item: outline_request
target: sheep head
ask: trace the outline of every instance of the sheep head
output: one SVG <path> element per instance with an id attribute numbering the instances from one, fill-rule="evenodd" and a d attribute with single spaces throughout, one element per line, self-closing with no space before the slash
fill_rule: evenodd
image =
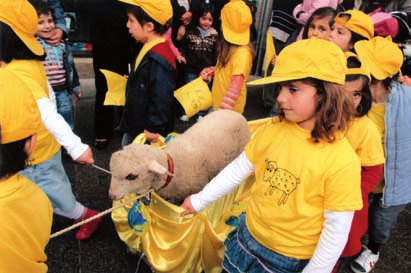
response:
<path id="1" fill-rule="evenodd" d="M 113 153 L 110 162 L 110 168 L 112 175 L 109 193 L 110 198 L 114 200 L 122 199 L 127 194 L 132 193 L 143 194 L 151 189 L 158 190 L 162 186 L 168 173 L 167 168 L 160 164 L 157 159 L 159 154 L 159 149 L 148 145 L 136 144 L 126 146 L 123 150 Z"/>

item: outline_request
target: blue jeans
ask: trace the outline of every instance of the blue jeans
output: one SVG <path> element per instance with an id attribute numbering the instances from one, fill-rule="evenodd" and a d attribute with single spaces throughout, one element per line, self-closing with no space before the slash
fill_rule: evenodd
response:
<path id="1" fill-rule="evenodd" d="M 55 92 L 57 108 L 57 112 L 62 116 L 72 129 L 74 128 L 74 122 L 73 117 L 72 106 L 71 95 L 69 94 L 67 90 L 65 90 L 61 91 Z"/>
<path id="2" fill-rule="evenodd" d="M 136 136 L 133 136 L 127 133 L 124 133 L 122 140 L 122 144 L 121 142 L 122 147 L 124 147 L 132 143 Z"/>
<path id="3" fill-rule="evenodd" d="M 240 273 L 244 272 L 251 273 L 261 273 L 265 272 L 284 273 L 294 273 L 301 272 L 309 262 L 309 259 L 301 260 L 294 258 L 285 256 L 275 252 L 265 247 L 255 240 L 249 232 L 245 222 L 245 215 L 243 214 L 238 228 L 229 233 L 224 243 L 226 248 L 224 256 L 223 267 L 225 271 L 232 273 L 236 272 Z"/>
<path id="4" fill-rule="evenodd" d="M 374 194 L 372 202 L 369 209 L 369 233 L 370 239 L 376 243 L 380 244 L 384 244 L 388 239 L 391 231 L 393 227 L 397 220 L 397 218 L 400 213 L 408 204 L 387 207 L 383 207 L 381 199 L 383 194 Z"/>
<path id="5" fill-rule="evenodd" d="M 40 187 L 47 195 L 54 209 L 58 208 L 62 211 L 67 213 L 73 211 L 75 207 L 76 201 L 75 197 L 72 191 L 71 184 L 65 172 L 61 159 L 61 151 L 58 151 L 53 157 L 46 161 L 36 165 L 34 165 L 20 172 L 19 173 L 32 181 Z"/>

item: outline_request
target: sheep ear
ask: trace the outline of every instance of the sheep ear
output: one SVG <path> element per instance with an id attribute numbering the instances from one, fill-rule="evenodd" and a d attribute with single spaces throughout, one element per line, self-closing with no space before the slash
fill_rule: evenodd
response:
<path id="1" fill-rule="evenodd" d="M 167 174 L 167 169 L 158 163 L 158 162 L 154 160 L 149 163 L 148 168 L 149 170 L 160 175 L 164 175 Z"/>

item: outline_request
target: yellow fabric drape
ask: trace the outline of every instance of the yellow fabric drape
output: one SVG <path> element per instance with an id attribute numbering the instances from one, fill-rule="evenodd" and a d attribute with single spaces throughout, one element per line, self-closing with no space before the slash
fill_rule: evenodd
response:
<path id="1" fill-rule="evenodd" d="M 104 100 L 104 105 L 109 105 L 124 106 L 125 104 L 125 94 L 127 79 L 123 76 L 116 73 L 108 70 L 100 69 L 100 70 L 103 74 L 105 76 L 108 88 L 106 95 L 105 102 Z"/>
<path id="2" fill-rule="evenodd" d="M 162 199 L 155 193 L 151 194 L 150 206 L 146 206 L 141 202 L 126 205 L 112 212 L 112 218 L 119 236 L 127 245 L 132 252 L 144 253 L 155 272 L 170 273 L 180 273 L 184 272 L 197 273 L 220 273 L 224 250 L 224 241 L 229 232 L 233 230 L 239 222 L 239 216 L 247 207 L 250 190 L 254 180 L 254 176 L 250 176 L 236 189 L 222 198 L 218 199 L 201 212 L 184 217 L 179 216 L 183 209 Z M 272 120 L 270 118 L 248 122 L 252 134 L 260 126 Z M 135 194 L 131 194 L 119 201 L 113 201 L 114 207 L 135 197 Z M 141 142 L 143 138 L 136 137 L 136 143 Z"/>
<path id="3" fill-rule="evenodd" d="M 265 64 L 265 77 L 270 76 L 272 75 L 267 75 L 268 68 L 270 63 L 271 63 L 272 57 L 276 55 L 276 52 L 273 40 L 273 38 L 271 30 L 268 30 L 267 32 L 266 41 L 266 45 Z"/>

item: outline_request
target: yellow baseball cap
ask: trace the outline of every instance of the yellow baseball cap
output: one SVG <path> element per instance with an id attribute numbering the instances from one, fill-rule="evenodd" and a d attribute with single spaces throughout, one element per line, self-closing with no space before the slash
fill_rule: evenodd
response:
<path id="1" fill-rule="evenodd" d="M 252 17 L 250 9 L 242 0 L 232 0 L 225 5 L 221 11 L 221 20 L 222 32 L 225 39 L 229 42 L 236 45 L 247 45 L 250 40 L 250 26 L 252 23 Z"/>
<path id="2" fill-rule="evenodd" d="M 26 83 L 15 74 L 5 69 L 0 69 L 0 135 L 1 133 L 0 143 L 5 144 L 24 139 L 38 132 L 41 122 L 41 117 L 35 98 Z"/>
<path id="3" fill-rule="evenodd" d="M 40 56 L 44 55 L 44 51 L 42 47 L 39 43 L 34 36 L 37 30 L 38 18 L 37 14 L 33 6 L 26 0 L 0 0 L 0 20 L 12 28 L 15 33 L 34 54 Z"/>
<path id="4" fill-rule="evenodd" d="M 370 70 L 372 76 L 378 80 L 382 80 L 392 76 L 396 74 L 400 69 L 404 59 L 402 52 L 396 44 L 392 42 L 391 36 L 383 37 L 378 36 L 368 41 L 367 40 L 359 41 L 354 46 L 357 53 L 361 61 L 366 63 Z"/>
<path id="5" fill-rule="evenodd" d="M 368 77 L 371 82 L 371 75 L 370 70 L 365 62 L 361 62 L 361 61 L 358 56 L 354 53 L 350 51 L 348 51 L 344 53 L 347 59 L 347 63 L 349 58 L 355 58 L 360 62 L 361 66 L 358 68 L 348 68 L 347 71 L 346 75 L 363 75 Z"/>
<path id="6" fill-rule="evenodd" d="M 120 0 L 118 1 L 123 2 L 132 5 L 141 7 L 149 16 L 162 25 L 165 25 L 169 19 L 173 16 L 173 12 L 170 0 Z"/>
<path id="7" fill-rule="evenodd" d="M 346 71 L 346 59 L 342 50 L 337 46 L 331 42 L 313 37 L 309 39 L 301 40 L 291 44 L 283 49 L 277 57 L 275 65 L 271 76 L 247 83 L 247 85 L 257 85 L 294 80 L 303 79 L 309 77 L 318 79 L 339 84 L 344 84 Z"/>
<path id="8" fill-rule="evenodd" d="M 372 38 L 374 35 L 374 26 L 371 17 L 361 11 L 357 10 L 350 10 L 338 13 L 334 20 L 336 22 L 344 26 L 351 31 L 356 33 L 368 39 Z M 346 16 L 350 17 L 346 20 L 344 17 Z"/>

